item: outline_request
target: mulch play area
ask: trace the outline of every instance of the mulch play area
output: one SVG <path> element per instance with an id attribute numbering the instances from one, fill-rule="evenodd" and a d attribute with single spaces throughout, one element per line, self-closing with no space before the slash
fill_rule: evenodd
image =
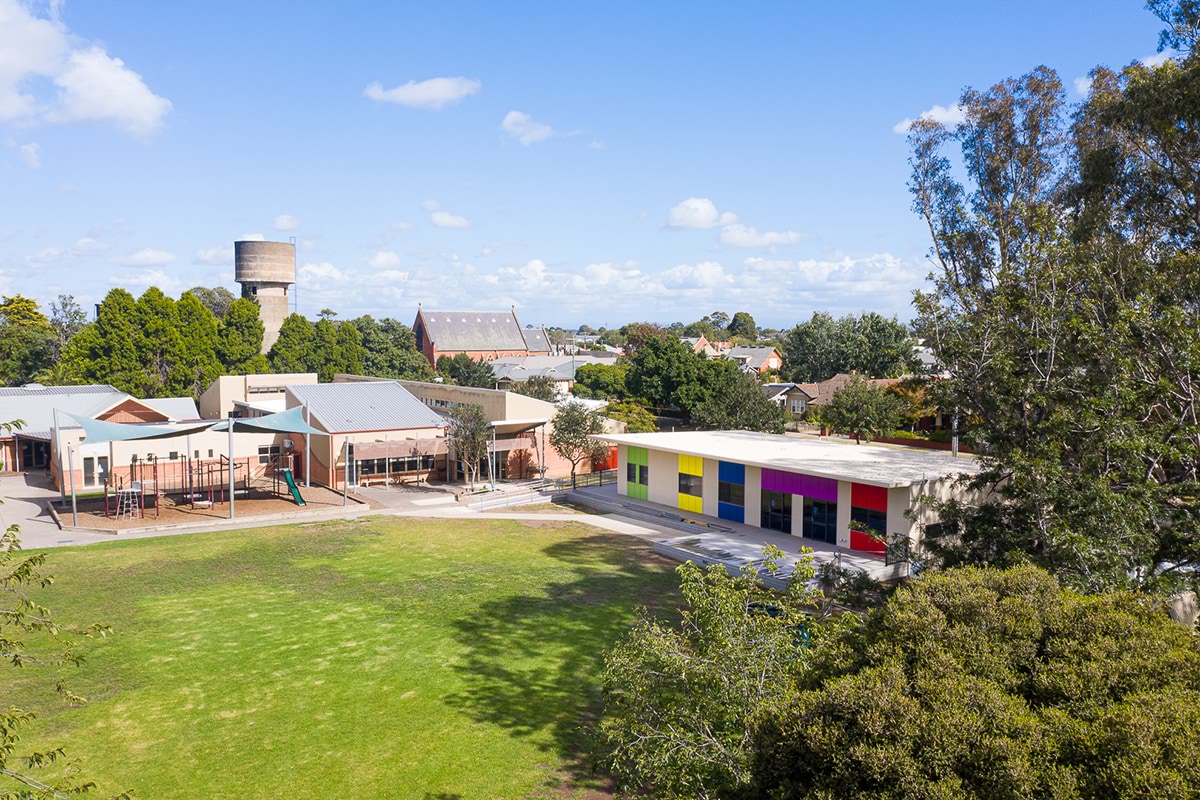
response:
<path id="1" fill-rule="evenodd" d="M 115 501 L 110 494 L 107 517 L 104 497 L 95 497 L 78 500 L 79 527 L 116 531 L 184 523 L 208 522 L 229 519 L 229 502 L 197 503 L 194 507 L 188 500 L 173 496 L 158 497 L 160 505 L 156 513 L 154 496 L 147 495 L 145 502 L 144 516 L 135 516 L 131 519 L 126 513 L 120 518 L 114 517 Z M 276 514 L 320 511 L 343 507 L 343 494 L 321 487 L 298 487 L 307 505 L 298 506 L 290 496 L 271 493 L 271 486 L 269 482 L 264 486 L 255 487 L 245 493 L 240 489 L 234 506 L 237 519 Z M 71 526 L 71 512 L 68 499 L 68 507 L 57 509 L 64 526 Z M 352 494 L 348 503 L 351 508 L 361 508 L 361 504 Z"/>

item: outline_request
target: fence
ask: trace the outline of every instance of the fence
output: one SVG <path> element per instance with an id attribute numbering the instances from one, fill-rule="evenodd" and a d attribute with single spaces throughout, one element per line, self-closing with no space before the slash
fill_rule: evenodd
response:
<path id="1" fill-rule="evenodd" d="M 559 490 L 607 485 L 617 483 L 617 470 L 613 469 L 587 474 L 577 475 L 573 478 L 567 478 L 545 479 L 542 484 L 543 490 Z"/>

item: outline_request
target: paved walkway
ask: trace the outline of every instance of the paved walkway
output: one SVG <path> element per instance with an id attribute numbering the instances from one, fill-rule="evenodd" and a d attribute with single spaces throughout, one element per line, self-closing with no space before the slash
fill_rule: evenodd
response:
<path id="1" fill-rule="evenodd" d="M 47 503 L 59 499 L 59 493 L 52 488 L 48 478 L 39 472 L 26 475 L 11 475 L 0 478 L 0 524 L 6 529 L 13 524 L 21 527 L 18 536 L 24 549 L 29 549 L 81 543 L 73 540 L 74 535 L 60 530 L 46 508 Z M 110 540 L 111 536 L 97 535 L 94 541 Z"/>

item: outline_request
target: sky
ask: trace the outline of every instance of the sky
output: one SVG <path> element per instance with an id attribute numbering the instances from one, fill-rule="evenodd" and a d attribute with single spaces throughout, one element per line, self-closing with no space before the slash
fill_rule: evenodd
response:
<path id="1" fill-rule="evenodd" d="M 912 294 L 929 275 L 928 234 L 911 209 L 904 124 L 926 113 L 953 122 L 963 87 L 985 87 L 1043 64 L 1059 71 L 1068 101 L 1079 102 L 1089 69 L 1154 58 L 1160 23 L 1134 0 L 1008 0 L 1004 2 L 489 3 L 145 2 L 138 0 L 0 1 L 0 294 L 32 296 L 45 304 L 65 292 L 89 308 L 117 285 L 139 294 L 152 284 L 175 296 L 194 285 L 235 287 L 232 241 L 259 238 L 297 242 L 297 308 L 310 317 L 330 307 L 343 319 L 366 313 L 411 323 L 419 303 L 428 309 L 516 310 L 524 324 L 615 326 L 634 321 L 690 322 L 714 310 L 749 311 L 762 326 L 788 327 L 820 310 L 839 315 L 871 310 L 910 319 Z"/>

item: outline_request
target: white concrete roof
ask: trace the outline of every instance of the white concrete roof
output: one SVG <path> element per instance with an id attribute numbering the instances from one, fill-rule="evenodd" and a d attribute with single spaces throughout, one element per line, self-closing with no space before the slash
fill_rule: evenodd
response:
<path id="1" fill-rule="evenodd" d="M 677 432 L 600 435 L 596 437 L 607 442 L 726 461 L 767 468 L 891 488 L 979 472 L 979 466 L 972 458 L 952 458 L 948 453 L 917 450 L 913 448 L 897 449 L 800 437 L 740 431 L 688 431 Z"/>

